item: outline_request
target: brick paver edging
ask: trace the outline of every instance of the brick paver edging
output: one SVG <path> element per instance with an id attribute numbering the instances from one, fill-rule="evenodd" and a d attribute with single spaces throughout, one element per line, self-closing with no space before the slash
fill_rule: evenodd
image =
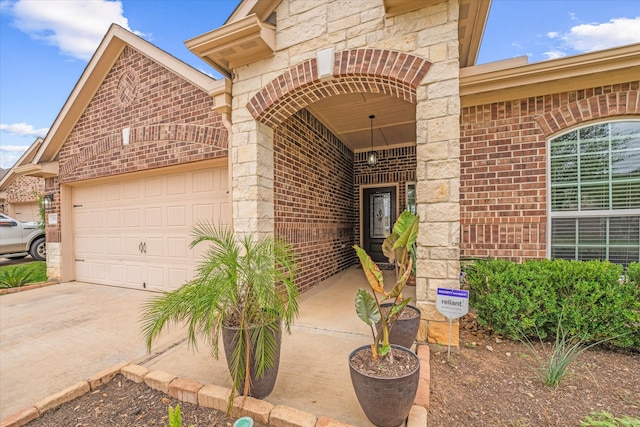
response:
<path id="1" fill-rule="evenodd" d="M 6 288 L 0 289 L 0 295 L 3 295 L 15 293 L 43 287 L 56 285 L 60 283 L 57 281 L 49 281 L 45 282 L 35 283 L 18 287 Z"/>
<path id="2" fill-rule="evenodd" d="M 151 388 L 164 392 L 181 401 L 191 403 L 225 412 L 228 404 L 229 389 L 211 384 L 205 385 L 192 380 L 183 378 L 158 370 L 151 371 L 143 366 L 123 362 L 105 370 L 99 372 L 87 380 L 76 383 L 42 400 L 31 407 L 26 408 L 0 421 L 0 427 L 20 427 L 39 417 L 42 413 L 72 400 L 109 382 L 119 373 L 129 380 L 139 383 L 143 382 Z M 319 417 L 284 405 L 273 405 L 268 402 L 250 397 L 238 396 L 234 400 L 231 416 L 236 418 L 247 416 L 262 424 L 274 427 L 352 427 L 346 424 L 326 416 Z M 421 363 L 421 376 L 417 395 L 405 427 L 426 427 L 429 392 L 429 379 L 430 375 L 428 346 L 418 346 L 417 353 Z"/>

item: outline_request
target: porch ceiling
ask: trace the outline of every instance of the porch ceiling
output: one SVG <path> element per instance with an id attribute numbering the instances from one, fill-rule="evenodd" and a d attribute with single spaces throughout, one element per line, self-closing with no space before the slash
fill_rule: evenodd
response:
<path id="1" fill-rule="evenodd" d="M 399 99 L 385 95 L 370 93 L 353 93 L 334 96 L 319 101 L 307 107 L 309 111 L 349 147 L 354 151 L 367 151 L 370 147 L 370 121 L 368 117 L 372 114 L 376 116 L 373 122 L 374 132 L 374 148 L 379 149 L 394 146 L 413 144 L 416 140 L 416 134 L 415 105 Z"/>

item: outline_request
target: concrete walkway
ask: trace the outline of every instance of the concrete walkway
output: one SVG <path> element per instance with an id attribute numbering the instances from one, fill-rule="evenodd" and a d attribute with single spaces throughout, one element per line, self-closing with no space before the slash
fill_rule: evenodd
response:
<path id="1" fill-rule="evenodd" d="M 157 341 L 151 353 L 147 354 L 139 329 L 138 319 L 143 302 L 156 294 L 150 292 L 73 282 L 0 297 L 0 420 L 68 386 L 121 362 L 129 362 L 207 384 L 231 387 L 223 351 L 220 360 L 212 359 L 207 344 L 200 344 L 197 352 L 187 348 L 182 327 L 169 330 Z M 371 342 L 369 328 L 357 318 L 353 307 L 356 289 L 367 286 L 361 269 L 352 268 L 335 276 L 302 296 L 299 316 L 290 335 L 284 335 L 279 373 L 274 392 L 264 400 L 275 405 L 285 405 L 319 416 L 324 415 L 354 426 L 371 427 L 359 406 L 350 381 L 347 357 L 354 348 Z M 412 297 L 413 288 L 404 293 Z"/>

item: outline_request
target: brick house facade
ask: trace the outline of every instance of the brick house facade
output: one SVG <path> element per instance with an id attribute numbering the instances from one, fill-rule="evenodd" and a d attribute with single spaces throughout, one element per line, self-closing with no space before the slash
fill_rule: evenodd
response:
<path id="1" fill-rule="evenodd" d="M 15 219 L 23 221 L 40 221 L 38 198 L 44 191 L 44 179 L 38 177 L 21 175 L 15 172 L 18 168 L 31 162 L 37 150 L 42 142 L 42 138 L 37 138 L 34 142 L 17 161 L 13 167 L 0 173 L 0 213 L 3 213 Z"/>
<path id="2" fill-rule="evenodd" d="M 542 64 L 505 63 L 486 67 L 473 65 L 490 5 L 487 0 L 404 0 L 344 3 L 331 0 L 243 0 L 224 26 L 185 42 L 188 48 L 227 77 L 217 81 L 190 68 L 149 43 L 114 25 L 108 32 L 34 160 L 23 173 L 46 178 L 46 192 L 54 194 L 56 220 L 47 224 L 49 277 L 74 281 L 84 267 L 75 255 L 85 243 L 76 235 L 86 226 L 77 210 L 89 207 L 74 200 L 87 187 L 102 192 L 133 182 L 142 189 L 164 176 L 172 177 L 161 195 L 138 200 L 146 215 L 164 209 L 163 217 L 187 227 L 192 220 L 175 213 L 183 204 L 206 213 L 197 197 L 179 198 L 176 187 L 188 179 L 197 187 L 203 183 L 190 173 L 213 170 L 228 179 L 215 195 L 229 194 L 219 216 L 237 232 L 280 237 L 291 242 L 301 263 L 298 282 L 303 292 L 358 262 L 350 246 L 364 241 L 364 192 L 371 188 L 392 187 L 396 192 L 396 215 L 408 206 L 407 185 L 416 191 L 415 208 L 421 219 L 417 254 L 416 305 L 423 311 L 419 341 L 448 342 L 449 323 L 435 308 L 436 288 L 459 288 L 460 258 L 496 256 L 519 260 L 548 257 L 548 139 L 567 129 L 613 117 L 640 118 L 637 75 L 640 70 L 640 50 L 633 47 L 589 55 L 578 60 L 562 59 Z M 167 265 L 179 236 L 151 236 L 151 226 L 126 229 L 127 209 L 109 194 L 101 196 L 92 212 L 105 223 L 92 268 L 98 284 L 112 269 L 120 274 L 110 232 L 132 247 L 140 269 L 150 261 L 143 238 L 167 240 L 166 252 L 153 255 L 157 263 Z M 376 114 L 378 163 L 372 168 L 365 161 L 375 131 L 367 116 Z M 140 283 L 144 288 L 155 272 L 148 269 Z M 112 257 L 113 264 L 105 267 L 100 259 Z M 452 343 L 459 341 L 454 328 Z"/>
<path id="3" fill-rule="evenodd" d="M 503 258 L 521 262 L 527 259 L 548 257 L 548 207 L 547 140 L 554 135 L 581 125 L 614 119 L 640 117 L 640 82 L 636 81 L 551 94 L 480 105 L 463 107 L 461 118 L 461 183 L 460 188 L 461 224 L 461 258 Z"/>

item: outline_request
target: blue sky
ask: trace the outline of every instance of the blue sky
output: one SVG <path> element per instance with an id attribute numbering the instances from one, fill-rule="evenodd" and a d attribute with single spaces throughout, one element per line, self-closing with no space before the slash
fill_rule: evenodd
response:
<path id="1" fill-rule="evenodd" d="M 0 168 L 10 168 L 38 136 L 45 136 L 112 21 L 130 30 L 194 67 L 216 77 L 220 77 L 213 69 L 187 50 L 183 41 L 220 27 L 234 9 L 240 0 L 0 0 Z M 493 0 L 478 60 L 479 64 L 525 55 L 534 62 L 640 42 L 640 0 Z"/>

